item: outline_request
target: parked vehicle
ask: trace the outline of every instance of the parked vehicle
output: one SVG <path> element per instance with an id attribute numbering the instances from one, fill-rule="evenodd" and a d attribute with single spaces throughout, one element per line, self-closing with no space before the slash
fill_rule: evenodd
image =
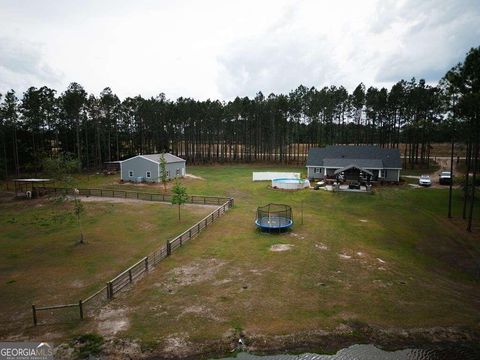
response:
<path id="1" fill-rule="evenodd" d="M 447 171 L 444 171 L 443 173 L 442 171 L 439 177 L 439 183 L 442 185 L 450 185 L 452 181 L 452 176 L 451 172 Z"/>
<path id="2" fill-rule="evenodd" d="M 418 183 L 420 186 L 424 186 L 428 187 L 432 185 L 432 183 L 431 179 L 429 175 L 421 175 L 419 179 Z"/>
<path id="3" fill-rule="evenodd" d="M 349 185 L 349 189 L 356 189 L 360 190 L 360 183 L 355 181 L 353 183 L 352 181 Z"/>

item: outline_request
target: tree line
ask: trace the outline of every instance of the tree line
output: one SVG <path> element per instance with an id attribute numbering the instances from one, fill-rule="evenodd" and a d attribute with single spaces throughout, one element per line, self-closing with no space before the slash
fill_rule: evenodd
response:
<path id="1" fill-rule="evenodd" d="M 254 97 L 238 97 L 231 101 L 208 100 L 200 101 L 189 98 L 167 99 L 163 93 L 151 98 L 129 97 L 122 101 L 108 86 L 98 95 L 88 94 L 80 84 L 72 83 L 60 94 L 48 87 L 30 87 L 20 96 L 12 90 L 0 95 L 0 172 L 3 177 L 41 171 L 42 160 L 61 155 L 77 160 L 79 169 L 103 168 L 104 162 L 123 159 L 133 155 L 168 151 L 184 158 L 191 163 L 267 161 L 285 163 L 303 163 L 309 148 L 333 144 L 375 144 L 385 147 L 402 147 L 407 166 L 428 165 L 431 143 L 451 141 L 453 121 L 455 125 L 456 140 L 468 142 L 467 158 L 477 159 L 476 132 L 471 130 L 474 123 L 470 113 L 465 112 L 462 91 L 467 85 L 461 76 L 452 76 L 460 71 L 459 65 L 453 69 L 435 86 L 427 84 L 423 79 L 400 80 L 390 88 L 365 87 L 361 82 L 350 94 L 344 86 L 332 86 L 319 89 L 301 86 L 287 94 L 271 94 L 266 96 L 260 92 Z M 471 50 L 467 56 L 477 56 L 479 48 Z"/>

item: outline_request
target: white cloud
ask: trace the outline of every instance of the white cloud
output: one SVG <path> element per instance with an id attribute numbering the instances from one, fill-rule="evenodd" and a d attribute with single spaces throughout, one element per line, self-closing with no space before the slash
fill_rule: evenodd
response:
<path id="1" fill-rule="evenodd" d="M 0 38 L 8 40 L 0 40 L 0 93 L 11 87 L 23 92 L 28 86 L 49 85 L 62 92 L 71 81 L 79 82 L 90 92 L 98 93 L 108 85 L 121 97 L 138 95 L 154 96 L 163 91 L 170 98 L 183 97 L 230 99 L 235 96 L 253 96 L 257 92 L 287 92 L 302 84 L 309 86 L 343 85 L 351 90 L 360 82 L 370 85 L 386 85 L 401 78 L 424 77 L 428 80 L 437 80 L 449 68 L 463 58 L 469 48 L 478 44 L 480 22 L 478 0 L 443 1 L 376 1 L 297 1 L 289 0 L 273 1 L 230 1 L 214 0 L 198 1 L 108 0 L 100 1 L 88 0 L 80 2 L 45 0 L 40 2 L 0 0 Z"/>

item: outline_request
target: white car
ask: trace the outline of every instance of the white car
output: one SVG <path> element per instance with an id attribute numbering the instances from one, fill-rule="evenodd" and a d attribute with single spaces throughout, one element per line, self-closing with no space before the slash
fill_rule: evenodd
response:
<path id="1" fill-rule="evenodd" d="M 432 182 L 430 176 L 426 175 L 421 175 L 419 179 L 418 184 L 421 186 L 425 186 L 427 187 L 432 185 Z"/>

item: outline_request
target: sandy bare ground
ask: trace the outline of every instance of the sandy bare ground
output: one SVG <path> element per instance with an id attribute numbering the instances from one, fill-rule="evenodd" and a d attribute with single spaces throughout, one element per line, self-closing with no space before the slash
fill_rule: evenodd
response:
<path id="1" fill-rule="evenodd" d="M 194 174 L 186 174 L 185 177 L 188 178 L 196 179 L 201 180 L 206 180 L 202 177 L 193 175 Z"/>
<path id="2" fill-rule="evenodd" d="M 97 202 L 118 203 L 122 203 L 141 204 L 150 203 L 171 204 L 166 202 L 153 201 L 137 199 L 119 198 L 102 197 L 90 196 L 78 196 L 84 202 Z M 214 209 L 218 207 L 217 205 L 192 204 L 185 204 L 182 206 L 193 207 L 202 207 Z M 74 198 L 70 196 L 68 197 L 71 201 Z"/>

